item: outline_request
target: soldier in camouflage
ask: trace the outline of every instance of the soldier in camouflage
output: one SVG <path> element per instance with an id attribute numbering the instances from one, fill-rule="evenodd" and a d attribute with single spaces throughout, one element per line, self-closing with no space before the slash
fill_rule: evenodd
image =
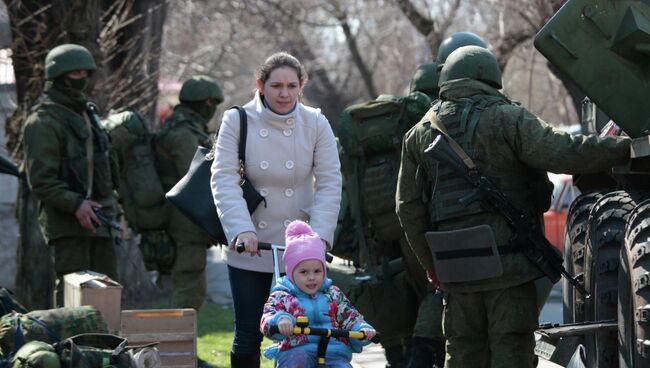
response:
<path id="1" fill-rule="evenodd" d="M 543 275 L 523 254 L 510 244 L 512 232 L 505 218 L 496 212 L 488 211 L 479 205 L 462 206 L 458 200 L 471 193 L 472 187 L 423 152 L 440 133 L 432 125 L 430 117 L 425 116 L 404 138 L 396 199 L 398 216 L 410 245 L 417 256 L 431 283 L 445 290 L 444 329 L 447 353 L 445 367 L 536 367 L 533 332 L 537 327 L 538 313 L 534 281 Z M 440 75 L 440 100 L 430 111 L 474 161 L 484 175 L 494 182 L 515 205 L 529 211 L 532 217 L 539 219 L 538 230 L 542 229 L 542 214 L 549 207 L 551 193 L 545 171 L 568 173 L 590 173 L 602 171 L 629 158 L 630 140 L 618 137 L 574 136 L 555 130 L 543 121 L 499 92 L 502 87 L 501 73 L 493 54 L 483 47 L 465 46 L 453 51 L 445 62 Z M 500 276 L 472 281 L 440 284 L 437 278 L 432 255 L 425 239 L 425 232 L 466 229 L 478 225 L 489 225 L 499 249 L 503 272 Z M 458 270 L 459 274 L 469 270 Z"/>
<path id="2" fill-rule="evenodd" d="M 86 48 L 73 44 L 66 44 L 55 47 L 47 55 L 45 61 L 45 85 L 43 94 L 32 108 L 23 128 L 24 167 L 30 189 L 39 202 L 39 221 L 46 243 L 54 247 L 54 264 L 57 281 L 54 296 L 54 305 L 63 306 L 63 275 L 72 272 L 91 270 L 105 274 L 113 279 L 117 279 L 115 245 L 111 228 L 103 224 L 94 213 L 94 209 L 100 209 L 108 218 L 117 216 L 117 204 L 114 192 L 118 182 L 116 162 L 109 152 L 109 141 L 107 133 L 85 112 L 88 101 L 84 93 L 88 84 L 89 74 L 97 69 L 94 59 Z"/>
<path id="3" fill-rule="evenodd" d="M 416 321 L 413 330 L 413 336 L 411 341 L 412 351 L 407 368 L 431 367 L 432 363 L 437 367 L 443 367 L 445 354 L 444 339 L 442 328 L 443 302 L 443 293 L 434 289 L 431 285 L 423 288 L 419 284 L 420 294 L 426 291 L 420 303 L 417 313 Z M 459 47 L 473 45 L 485 47 L 486 45 L 482 38 L 472 32 L 455 32 L 440 43 L 435 62 L 419 65 L 414 74 L 410 86 L 410 92 L 419 91 L 428 95 L 434 104 L 438 99 L 439 91 L 439 73 L 449 54 Z M 419 279 L 412 274 L 421 273 L 421 267 L 409 264 L 411 279 Z"/>
<path id="4" fill-rule="evenodd" d="M 216 80 L 207 76 L 195 76 L 184 82 L 179 95 L 180 104 L 176 105 L 173 113 L 164 123 L 164 127 L 156 138 L 155 145 L 157 160 L 157 168 L 164 190 L 168 191 L 186 174 L 198 146 L 210 147 L 207 125 L 216 112 L 217 105 L 224 100 L 222 91 Z M 180 308 L 193 308 L 198 311 L 204 303 L 207 292 L 207 282 L 205 273 L 207 249 L 211 244 L 203 231 L 177 210 L 173 210 L 167 231 L 177 246 L 177 254 L 172 273 L 173 290 L 172 295 L 172 306 Z"/>

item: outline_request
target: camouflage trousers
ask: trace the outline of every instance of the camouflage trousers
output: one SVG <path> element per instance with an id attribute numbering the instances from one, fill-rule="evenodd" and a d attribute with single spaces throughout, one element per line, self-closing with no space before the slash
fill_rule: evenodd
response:
<path id="1" fill-rule="evenodd" d="M 118 280 L 115 244 L 113 238 L 103 237 L 68 237 L 51 240 L 49 244 L 54 247 L 54 265 L 56 277 L 56 286 L 54 292 L 54 303 L 55 307 L 63 307 L 63 299 L 64 285 L 63 276 L 69 273 L 81 271 L 90 270 L 104 274 L 114 280 Z"/>
<path id="2" fill-rule="evenodd" d="M 466 293 L 454 292 L 445 293 L 443 322 L 444 334 L 447 340 L 445 368 L 459 368 L 472 367 L 497 368 L 506 367 L 533 368 L 538 364 L 534 352 L 534 331 L 538 325 L 537 295 L 534 282 L 531 281 L 511 288 Z"/>
<path id="3" fill-rule="evenodd" d="M 188 242 L 181 239 L 175 238 L 177 253 L 172 273 L 172 278 L 173 286 L 171 303 L 173 308 L 193 308 L 198 311 L 205 301 L 207 293 L 206 264 L 207 249 L 205 243 Z"/>

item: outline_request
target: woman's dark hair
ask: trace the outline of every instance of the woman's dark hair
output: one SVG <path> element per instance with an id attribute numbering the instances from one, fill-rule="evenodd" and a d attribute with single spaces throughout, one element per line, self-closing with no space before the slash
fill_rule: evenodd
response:
<path id="1" fill-rule="evenodd" d="M 305 69 L 298 59 L 286 52 L 278 52 L 268 57 L 260 67 L 256 74 L 256 79 L 260 80 L 265 83 L 268 79 L 272 71 L 281 67 L 289 67 L 295 70 L 302 85 L 306 84 L 308 77 Z"/>

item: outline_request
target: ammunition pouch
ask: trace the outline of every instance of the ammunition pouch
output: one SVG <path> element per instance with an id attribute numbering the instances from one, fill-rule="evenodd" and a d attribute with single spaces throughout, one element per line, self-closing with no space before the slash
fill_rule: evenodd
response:
<path id="1" fill-rule="evenodd" d="M 500 276 L 503 272 L 500 256 L 491 228 L 485 224 L 474 227 L 450 231 L 426 232 L 425 237 L 432 254 L 437 275 L 441 283 L 465 282 L 486 279 Z"/>

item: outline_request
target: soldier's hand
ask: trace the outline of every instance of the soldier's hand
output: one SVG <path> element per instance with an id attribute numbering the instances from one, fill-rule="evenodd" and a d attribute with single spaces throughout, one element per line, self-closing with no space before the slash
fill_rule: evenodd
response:
<path id="1" fill-rule="evenodd" d="M 281 334 L 286 336 L 290 336 L 293 335 L 293 328 L 294 326 L 292 320 L 288 317 L 281 317 L 278 322 L 278 328 Z"/>
<path id="2" fill-rule="evenodd" d="M 250 253 L 251 257 L 255 255 L 261 256 L 261 252 L 258 248 L 258 240 L 255 232 L 243 232 L 237 236 L 237 238 L 235 242 L 235 246 L 242 244 L 245 246 L 245 252 Z"/>
<path id="3" fill-rule="evenodd" d="M 84 200 L 77 210 L 75 211 L 75 215 L 81 226 L 87 229 L 93 233 L 97 232 L 96 231 L 96 226 L 100 224 L 101 222 L 94 213 L 93 208 L 102 208 L 101 204 L 90 200 Z"/>

